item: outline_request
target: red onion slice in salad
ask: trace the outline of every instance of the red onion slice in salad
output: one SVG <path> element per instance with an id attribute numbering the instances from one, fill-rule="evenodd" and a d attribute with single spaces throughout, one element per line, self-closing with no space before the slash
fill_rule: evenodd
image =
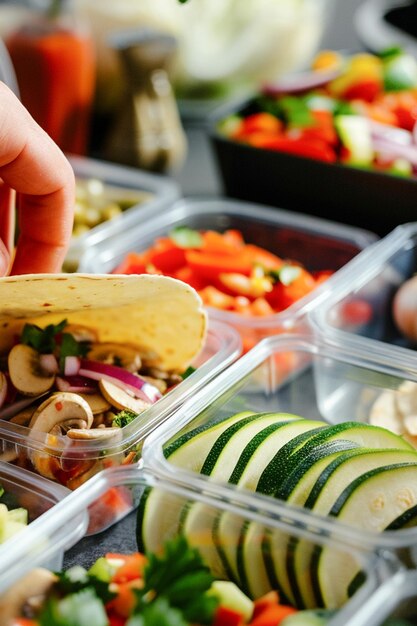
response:
<path id="1" fill-rule="evenodd" d="M 24 398 L 13 403 L 8 405 L 0 411 L 0 419 L 7 420 L 11 419 L 13 417 L 18 413 L 29 406 L 36 401 L 49 393 L 48 391 L 44 393 L 35 397 Z"/>
<path id="2" fill-rule="evenodd" d="M 107 380 L 120 387 L 131 391 L 136 397 L 148 402 L 153 403 L 162 397 L 161 392 L 155 387 L 146 381 L 138 375 L 129 372 L 120 367 L 86 359 L 81 359 L 81 365 L 79 371 L 80 375 L 94 380 L 98 380 L 102 379 Z"/>
<path id="3" fill-rule="evenodd" d="M 94 393 L 97 389 L 97 384 L 90 379 L 92 378 L 88 378 L 78 375 L 72 376 L 64 376 L 56 377 L 55 382 L 56 386 L 60 391 L 78 393 Z"/>
<path id="4" fill-rule="evenodd" d="M 339 66 L 330 70 L 319 70 L 295 73 L 284 76 L 275 83 L 267 83 L 262 88 L 262 93 L 269 96 L 274 96 L 302 92 L 323 86 L 336 78 L 341 74 L 343 67 Z"/>

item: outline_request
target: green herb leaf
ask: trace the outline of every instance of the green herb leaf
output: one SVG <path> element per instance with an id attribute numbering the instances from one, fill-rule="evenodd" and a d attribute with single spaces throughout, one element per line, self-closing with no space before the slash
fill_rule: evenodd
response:
<path id="1" fill-rule="evenodd" d="M 100 598 L 103 602 L 107 602 L 113 598 L 115 594 L 109 591 L 108 581 L 104 581 L 93 575 L 90 575 L 82 566 L 75 566 L 64 572 L 56 573 L 58 579 L 54 586 L 54 590 L 59 594 L 72 594 L 87 589 L 93 590 L 96 596 Z"/>
<path id="2" fill-rule="evenodd" d="M 38 326 L 33 324 L 25 324 L 22 332 L 21 339 L 22 343 L 31 347 L 38 351 L 40 353 L 48 354 L 53 353 L 56 347 L 56 336 L 61 333 L 67 324 L 67 320 L 64 320 L 56 325 L 51 324 L 42 329 Z"/>
<path id="3" fill-rule="evenodd" d="M 198 618 L 199 624 L 211 624 L 217 604 L 216 599 L 206 594 L 214 579 L 197 549 L 189 547 L 185 538 L 180 536 L 165 544 L 164 554 L 160 557 L 154 554 L 147 554 L 148 562 L 144 571 L 144 588 L 137 594 L 138 600 L 136 611 L 140 613 L 149 602 L 149 597 L 154 601 L 159 598 L 165 598 L 170 606 L 179 609 L 186 620 L 193 621 Z"/>
<path id="4" fill-rule="evenodd" d="M 37 619 L 40 626 L 87 626 L 108 626 L 108 620 L 103 603 L 95 594 L 93 589 L 86 589 L 77 593 L 73 593 L 62 599 L 54 597 L 50 598 L 46 603 L 40 615 Z"/>
<path id="5" fill-rule="evenodd" d="M 403 50 L 401 47 L 397 46 L 392 46 L 387 48 L 386 48 L 378 53 L 377 57 L 378 56 L 385 61 L 386 60 L 394 58 L 403 54 Z"/>
<path id="6" fill-rule="evenodd" d="M 124 409 L 117 414 L 113 420 L 112 425 L 114 427 L 118 427 L 122 428 L 127 425 L 131 423 L 138 415 L 138 414 L 128 409 Z"/>
<path id="7" fill-rule="evenodd" d="M 194 373 L 196 370 L 196 368 L 192 366 L 189 366 L 181 375 L 182 379 L 184 380 Z"/>
<path id="8" fill-rule="evenodd" d="M 284 117 L 288 125 L 296 128 L 314 126 L 315 120 L 313 115 L 306 102 L 303 98 L 292 96 L 285 96 L 279 100 L 279 104 L 283 112 Z"/>
<path id="9" fill-rule="evenodd" d="M 198 231 L 192 229 L 185 226 L 180 226 L 173 229 L 169 234 L 170 239 L 180 248 L 201 248 L 203 245 L 203 239 L 201 235 Z"/>
<path id="10" fill-rule="evenodd" d="M 65 366 L 65 358 L 68 356 L 78 356 L 85 357 L 88 352 L 89 348 L 88 342 L 80 342 L 76 340 L 72 334 L 68 333 L 63 333 L 62 335 L 61 342 L 59 348 L 59 363 L 61 371 L 63 371 Z"/>
<path id="11" fill-rule="evenodd" d="M 188 622 L 185 621 L 180 611 L 170 606 L 166 598 L 158 598 L 156 601 L 144 607 L 140 614 L 136 614 L 128 619 L 126 626 L 188 626 Z"/>

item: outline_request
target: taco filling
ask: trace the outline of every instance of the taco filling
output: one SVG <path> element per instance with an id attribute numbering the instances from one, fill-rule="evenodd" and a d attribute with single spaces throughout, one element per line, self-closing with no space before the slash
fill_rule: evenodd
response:
<path id="1" fill-rule="evenodd" d="M 163 276 L 93 276 L 79 275 L 45 275 L 8 277 L 0 280 L 0 419 L 30 430 L 28 435 L 37 442 L 29 451 L 29 462 L 41 475 L 66 483 L 93 468 L 97 471 L 97 462 L 83 455 L 82 464 L 73 453 L 77 444 L 100 442 L 105 446 L 114 445 L 121 440 L 121 429 L 127 426 L 182 380 L 185 372 L 202 347 L 206 329 L 206 317 L 196 292 L 183 283 Z M 60 449 L 70 451 L 64 464 L 61 456 L 50 452 L 57 443 Z"/>

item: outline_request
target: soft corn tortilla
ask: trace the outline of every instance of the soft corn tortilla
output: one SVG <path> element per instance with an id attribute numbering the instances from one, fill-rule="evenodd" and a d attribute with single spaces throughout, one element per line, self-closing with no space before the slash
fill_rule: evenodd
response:
<path id="1" fill-rule="evenodd" d="M 206 334 L 207 322 L 201 299 L 195 290 L 181 281 L 158 275 L 98 275 L 76 274 L 37 274 L 0 278 L 0 353 L 12 348 L 16 335 L 27 321 L 43 327 L 51 323 L 55 324 L 66 318 L 69 323 L 85 325 L 97 331 L 99 342 L 115 342 L 133 345 L 154 351 L 160 356 L 162 366 L 167 370 L 184 371 L 202 348 Z"/>

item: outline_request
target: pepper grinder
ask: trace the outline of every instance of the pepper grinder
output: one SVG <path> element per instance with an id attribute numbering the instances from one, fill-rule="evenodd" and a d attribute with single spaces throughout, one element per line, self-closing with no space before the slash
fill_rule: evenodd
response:
<path id="1" fill-rule="evenodd" d="M 169 65 L 175 51 L 177 43 L 173 36 L 146 28 L 116 32 L 110 38 L 110 45 L 118 52 L 122 67 L 126 77 L 126 94 L 118 112 L 104 149 L 105 158 L 122 164 L 159 172 L 163 172 L 179 166 L 183 162 L 186 152 L 186 138 L 181 123 L 169 76 Z"/>

